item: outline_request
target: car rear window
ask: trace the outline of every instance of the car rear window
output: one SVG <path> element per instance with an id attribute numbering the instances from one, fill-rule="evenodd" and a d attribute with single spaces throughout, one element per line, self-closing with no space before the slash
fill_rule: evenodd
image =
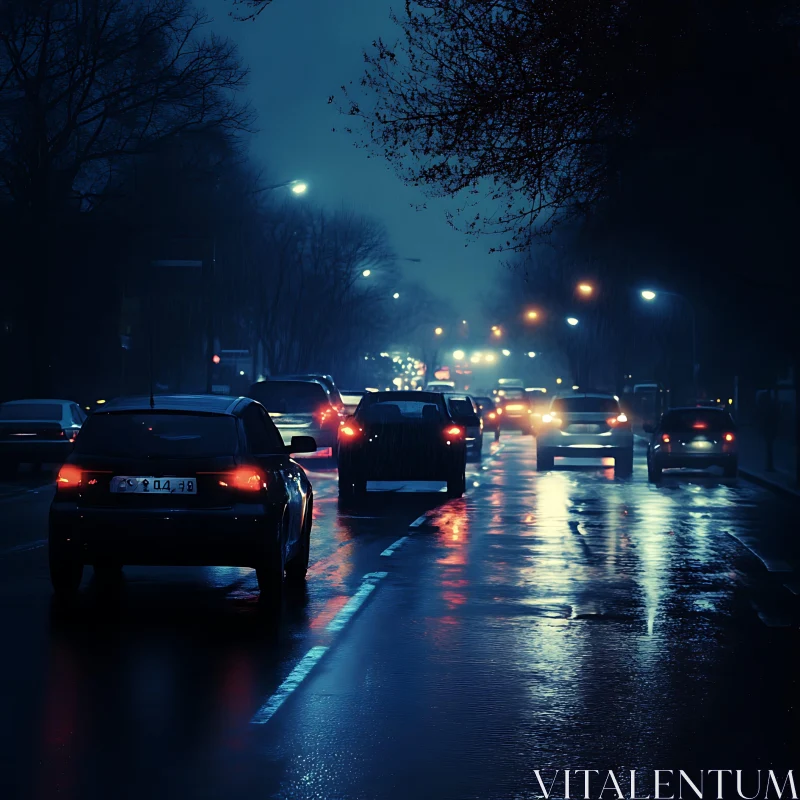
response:
<path id="1" fill-rule="evenodd" d="M 15 420 L 58 421 L 62 420 L 62 406 L 58 404 L 22 403 L 15 403 L 11 404 L 5 404 L 0 406 L 0 420 Z"/>
<path id="2" fill-rule="evenodd" d="M 466 399 L 451 399 L 449 403 L 452 415 L 455 417 L 475 416 L 475 412 L 470 400 Z"/>
<path id="3" fill-rule="evenodd" d="M 664 416 L 661 425 L 663 429 L 676 432 L 686 432 L 694 430 L 708 430 L 713 431 L 732 430 L 734 426 L 733 418 L 726 412 L 702 408 L 695 410 L 668 411 Z"/>
<path id="4" fill-rule="evenodd" d="M 326 405 L 330 405 L 330 400 L 325 390 L 321 385 L 313 383 L 265 381 L 254 384 L 250 389 L 249 396 L 260 403 L 271 413 L 312 413 Z"/>
<path id="5" fill-rule="evenodd" d="M 498 390 L 498 395 L 503 399 L 509 401 L 520 401 L 526 399 L 526 394 L 524 389 L 507 388 Z"/>
<path id="6" fill-rule="evenodd" d="M 400 400 L 388 401 L 373 403 L 360 407 L 359 418 L 366 422 L 386 423 L 408 421 L 423 421 L 440 422 L 442 418 L 441 409 L 435 404 L 422 401 Z"/>
<path id="7" fill-rule="evenodd" d="M 218 415 L 201 415 L 186 413 L 143 413 L 95 414 L 88 418 L 76 440 L 75 451 L 84 454 L 100 456 L 147 457 L 196 457 L 233 455 L 238 449 L 238 436 L 235 418 L 230 416 Z"/>
<path id="8" fill-rule="evenodd" d="M 613 398 L 595 397 L 569 397 L 565 398 L 558 398 L 553 401 L 552 410 L 563 413 L 619 413 L 620 409 L 619 402 Z"/>

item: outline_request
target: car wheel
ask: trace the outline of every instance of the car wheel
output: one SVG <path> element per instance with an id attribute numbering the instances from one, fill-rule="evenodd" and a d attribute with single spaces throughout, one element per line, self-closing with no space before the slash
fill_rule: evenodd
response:
<path id="1" fill-rule="evenodd" d="M 630 476 L 633 471 L 633 450 L 629 451 L 625 451 L 622 455 L 615 457 L 614 469 L 615 475 L 624 476 Z"/>
<path id="2" fill-rule="evenodd" d="M 256 566 L 256 573 L 260 594 L 260 601 L 265 603 L 271 608 L 276 609 L 280 608 L 285 573 L 284 554 L 284 536 L 280 535 L 270 546 L 268 552 L 261 563 Z"/>
<path id="3" fill-rule="evenodd" d="M 723 473 L 725 478 L 736 478 L 738 475 L 738 460 L 734 460 L 733 462 L 725 466 Z"/>
<path id="4" fill-rule="evenodd" d="M 313 494 L 308 500 L 303 529 L 300 539 L 298 550 L 294 557 L 286 564 L 286 575 L 287 579 L 296 582 L 301 582 L 305 580 L 309 563 L 310 551 L 310 538 L 312 523 L 313 501 Z"/>
<path id="5" fill-rule="evenodd" d="M 465 491 L 466 485 L 466 480 L 465 469 L 462 469 L 451 476 L 447 481 L 447 493 L 449 497 L 454 498 L 462 497 Z"/>
<path id="6" fill-rule="evenodd" d="M 544 448 L 537 448 L 537 471 L 541 471 L 552 470 L 554 466 L 554 457 L 551 452 Z"/>
<path id="7" fill-rule="evenodd" d="M 649 482 L 656 483 L 660 482 L 662 478 L 663 474 L 662 468 L 656 466 L 651 463 L 648 463 L 648 478 Z"/>
<path id="8" fill-rule="evenodd" d="M 75 558 L 51 547 L 49 553 L 49 567 L 51 582 L 56 597 L 60 600 L 70 600 L 76 596 L 83 576 L 84 564 Z"/>
<path id="9" fill-rule="evenodd" d="M 0 462 L 0 477 L 7 479 L 12 479 L 16 477 L 19 465 L 17 461 L 8 460 Z"/>

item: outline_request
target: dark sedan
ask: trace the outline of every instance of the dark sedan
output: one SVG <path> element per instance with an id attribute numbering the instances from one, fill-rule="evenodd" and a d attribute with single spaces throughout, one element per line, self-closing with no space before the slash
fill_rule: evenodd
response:
<path id="1" fill-rule="evenodd" d="M 436 392 L 391 391 L 370 393 L 363 398 L 354 416 L 346 420 L 340 431 L 339 478 L 339 493 L 342 500 L 365 494 L 368 481 L 446 481 L 448 494 L 452 497 L 459 497 L 465 492 L 466 430 L 452 419 L 443 394 Z"/>
<path id="2" fill-rule="evenodd" d="M 77 593 L 85 564 L 93 564 L 96 573 L 118 573 L 122 565 L 239 566 L 255 568 L 262 597 L 279 601 L 284 577 L 304 579 L 308 565 L 313 501 L 312 488 L 302 468 L 289 458 L 289 453 L 312 451 L 317 447 L 311 437 L 295 437 L 287 447 L 262 405 L 250 399 L 214 396 L 159 396 L 151 403 L 148 397 L 109 402 L 86 421 L 73 451 L 58 474 L 56 494 L 50 509 L 49 559 L 52 584 L 57 596 L 67 597 Z"/>
<path id="3" fill-rule="evenodd" d="M 648 450 L 648 478 L 652 483 L 661 480 L 664 469 L 678 468 L 705 469 L 709 467 L 722 467 L 725 477 L 733 478 L 738 474 L 738 446 L 735 423 L 730 414 L 724 409 L 705 407 L 672 408 L 664 413 L 656 426 L 646 425 L 644 430 L 653 434 Z"/>
<path id="4" fill-rule="evenodd" d="M 498 441 L 500 437 L 502 413 L 502 407 L 495 405 L 495 401 L 489 397 L 475 397 L 474 400 L 478 407 L 483 424 L 483 431 L 492 433 L 494 437 L 494 441 Z"/>

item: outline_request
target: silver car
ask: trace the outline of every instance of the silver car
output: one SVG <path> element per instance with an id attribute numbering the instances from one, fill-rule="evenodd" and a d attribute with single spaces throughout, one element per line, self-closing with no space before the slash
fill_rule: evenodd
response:
<path id="1" fill-rule="evenodd" d="M 51 399 L 27 399 L 6 402 L 0 405 L 0 471 L 7 477 L 13 477 L 20 463 L 31 463 L 38 466 L 44 463 L 62 463 L 72 451 L 74 442 L 87 416 L 74 401 Z"/>
<path id="2" fill-rule="evenodd" d="M 554 468 L 554 457 L 585 458 L 599 458 L 614 457 L 615 474 L 630 475 L 633 465 L 633 434 L 631 425 L 615 396 L 597 393 L 577 393 L 555 397 L 543 417 L 537 438 L 537 467 L 540 471 Z"/>

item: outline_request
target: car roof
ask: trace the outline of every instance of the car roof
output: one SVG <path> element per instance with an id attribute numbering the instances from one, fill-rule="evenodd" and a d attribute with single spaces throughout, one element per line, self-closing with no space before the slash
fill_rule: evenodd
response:
<path id="1" fill-rule="evenodd" d="M 44 399 L 38 398 L 36 399 L 24 399 L 8 401 L 4 402 L 0 405 L 7 405 L 32 404 L 34 405 L 55 404 L 78 405 L 75 401 L 59 399 Z"/>
<path id="2" fill-rule="evenodd" d="M 94 413 L 115 412 L 136 412 L 165 411 L 214 414 L 232 414 L 243 404 L 248 404 L 254 402 L 248 398 L 218 395 L 155 395 L 152 408 L 150 396 L 115 398 L 104 405 Z"/>
<path id="3" fill-rule="evenodd" d="M 370 392 L 365 395 L 363 399 L 372 398 L 376 398 L 376 402 L 381 402 L 385 400 L 406 400 L 433 403 L 437 403 L 439 398 L 443 398 L 443 393 L 412 390 L 400 390 L 394 391 L 393 390 L 378 392 Z"/>
<path id="4" fill-rule="evenodd" d="M 597 398 L 618 400 L 617 396 L 609 393 L 581 392 L 573 392 L 569 393 L 561 393 L 555 396 L 553 399 L 564 399 L 580 397 L 585 398 Z"/>
<path id="5" fill-rule="evenodd" d="M 697 413 L 698 410 L 706 412 L 707 411 L 722 413 L 730 413 L 728 409 L 720 406 L 695 406 L 688 406 L 670 407 L 664 412 L 665 414 L 673 411 Z"/>
<path id="6" fill-rule="evenodd" d="M 323 390 L 326 394 L 330 394 L 330 389 L 321 381 L 314 379 L 303 380 L 292 378 L 269 378 L 269 379 L 251 384 L 250 389 L 257 386 L 268 386 L 277 384 L 282 385 L 290 384 L 296 386 L 316 386 Z"/>

